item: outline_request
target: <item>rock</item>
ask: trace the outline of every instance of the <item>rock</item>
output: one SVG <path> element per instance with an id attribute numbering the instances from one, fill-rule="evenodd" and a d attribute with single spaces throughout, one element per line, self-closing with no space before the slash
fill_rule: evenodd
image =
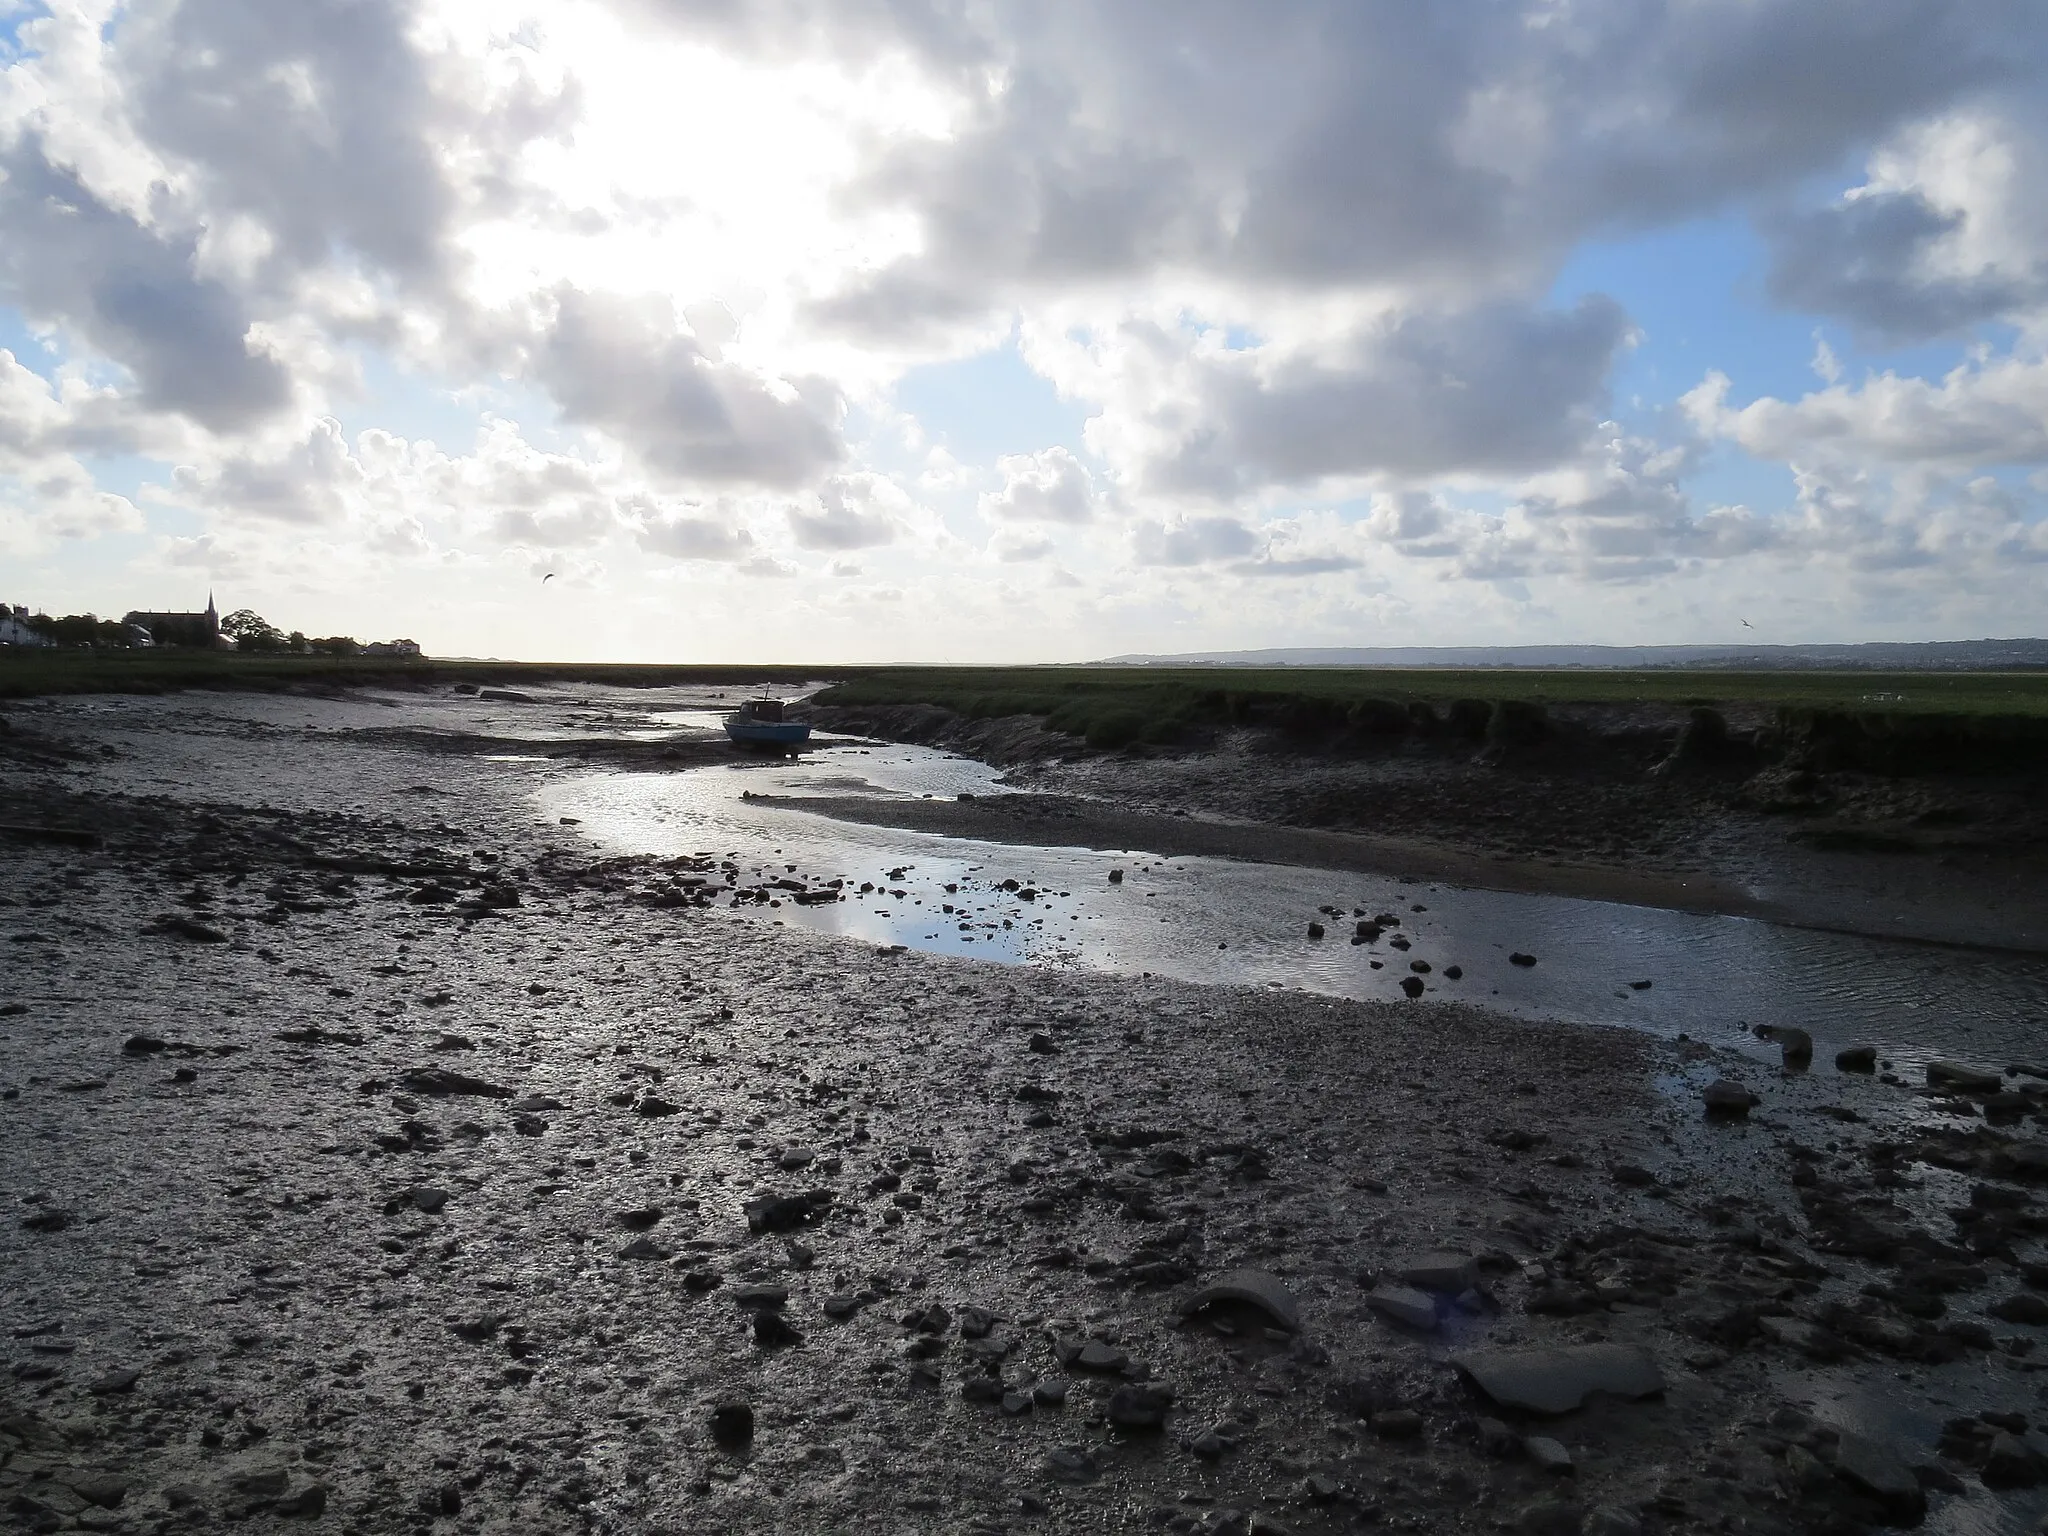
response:
<path id="1" fill-rule="evenodd" d="M 34 1212 L 20 1221 L 21 1230 L 44 1233 L 53 1233 L 65 1230 L 73 1223 L 69 1213 L 58 1208 L 45 1207 Z"/>
<path id="2" fill-rule="evenodd" d="M 621 1259 L 639 1261 L 664 1261 L 671 1257 L 670 1252 L 659 1244 L 650 1236 L 643 1235 L 632 1239 L 619 1249 L 618 1255 Z"/>
<path id="3" fill-rule="evenodd" d="M 1374 1412 L 1370 1415 L 1368 1422 L 1375 1435 L 1383 1439 L 1398 1440 L 1418 1438 L 1423 1432 L 1424 1422 L 1419 1412 L 1405 1407 Z"/>
<path id="4" fill-rule="evenodd" d="M 1537 964 L 1537 958 L 1529 954 L 1518 952 L 1513 952 L 1508 957 L 1511 964 L 1520 967 L 1532 967 Z"/>
<path id="5" fill-rule="evenodd" d="M 998 1378 L 986 1375 L 968 1377 L 961 1385 L 960 1394 L 963 1400 L 982 1405 L 999 1405 L 1005 1396 L 1003 1385 Z"/>
<path id="6" fill-rule="evenodd" d="M 1868 1073 L 1875 1070 L 1877 1059 L 1876 1047 L 1868 1045 L 1858 1045 L 1845 1048 L 1836 1053 L 1835 1062 L 1837 1069 L 1843 1072 Z"/>
<path id="7" fill-rule="evenodd" d="M 1433 1251 L 1401 1257 L 1392 1267 L 1392 1271 L 1404 1284 L 1426 1290 L 1455 1295 L 1477 1286 L 1481 1277 L 1477 1260 L 1469 1256 L 1445 1251 Z"/>
<path id="8" fill-rule="evenodd" d="M 643 1095 L 632 1104 L 633 1113 L 643 1118 L 665 1118 L 681 1112 L 679 1106 L 656 1095 L 650 1093 Z"/>
<path id="9" fill-rule="evenodd" d="M 1797 1351 L 1810 1359 L 1824 1363 L 1842 1359 L 1850 1353 L 1848 1344 L 1832 1332 L 1810 1321 L 1796 1317 L 1766 1316 L 1757 1321 L 1758 1331 L 1774 1342 Z"/>
<path id="10" fill-rule="evenodd" d="M 1842 1430 L 1837 1443 L 1835 1463 L 1836 1476 L 1877 1500 L 1891 1518 L 1904 1523 L 1917 1523 L 1924 1515 L 1926 1506 L 1925 1493 L 1909 1468 L 1884 1445 L 1866 1436 Z"/>
<path id="11" fill-rule="evenodd" d="M 2004 1087 L 2003 1075 L 1994 1071 L 1984 1071 L 1948 1061 L 1931 1061 L 1926 1065 L 1925 1076 L 1927 1085 L 1932 1088 L 1968 1095 L 1997 1093 Z"/>
<path id="12" fill-rule="evenodd" d="M 1401 979 L 1400 987 L 1405 996 L 1412 999 L 1421 997 L 1427 988 L 1419 976 L 1411 975 Z"/>
<path id="13" fill-rule="evenodd" d="M 778 1312 L 766 1309 L 754 1311 L 752 1320 L 753 1337 L 757 1345 L 766 1348 L 799 1346 L 805 1342 L 805 1337 Z"/>
<path id="14" fill-rule="evenodd" d="M 1058 1380 L 1036 1382 L 1031 1391 L 1032 1402 L 1041 1409 L 1056 1410 L 1064 1407 L 1068 1392 L 1067 1383 Z"/>
<path id="15" fill-rule="evenodd" d="M 962 1308 L 959 1318 L 960 1337 L 970 1340 L 986 1337 L 999 1319 L 995 1313 L 984 1308 L 969 1305 Z"/>
<path id="16" fill-rule="evenodd" d="M 1582 1536 L 1642 1536 L 1644 1528 L 1639 1517 L 1631 1512 L 1614 1505 L 1601 1505 L 1587 1511 L 1582 1524 Z"/>
<path id="17" fill-rule="evenodd" d="M 68 1486 L 81 1498 L 98 1507 L 109 1509 L 117 1508 L 124 1500 L 129 1489 L 128 1482 L 118 1477 L 96 1474 L 68 1477 Z"/>
<path id="18" fill-rule="evenodd" d="M 1094 1481 L 1099 1475 L 1099 1469 L 1094 1459 L 1085 1448 L 1078 1445 L 1057 1446 L 1046 1453 L 1039 1463 L 1039 1472 L 1055 1481 L 1072 1484 L 1082 1484 Z"/>
<path id="19" fill-rule="evenodd" d="M 1427 1293 L 1405 1285 L 1381 1283 L 1366 1297 L 1366 1304 L 1370 1309 L 1391 1321 L 1412 1329 L 1425 1332 L 1434 1331 L 1437 1325 L 1435 1303 Z"/>
<path id="20" fill-rule="evenodd" d="M 1980 1471 L 1981 1479 L 1987 1488 L 1998 1490 L 2035 1487 L 2041 1482 L 2044 1470 L 2042 1462 L 2018 1435 L 2001 1431 L 1991 1442 Z"/>
<path id="21" fill-rule="evenodd" d="M 718 1403 L 712 1410 L 709 1421 L 712 1435 L 717 1444 L 729 1450 L 742 1448 L 751 1443 L 755 1432 L 755 1416 L 752 1407 L 744 1401 L 729 1400 Z"/>
<path id="22" fill-rule="evenodd" d="M 126 1040 L 122 1047 L 123 1054 L 145 1056 L 169 1050 L 168 1043 L 158 1038 L 144 1035 L 135 1035 Z"/>
<path id="23" fill-rule="evenodd" d="M 1074 1369 L 1098 1373 L 1115 1373 L 1123 1371 L 1128 1363 L 1128 1356 L 1124 1351 L 1099 1340 L 1088 1340 L 1065 1363 Z"/>
<path id="24" fill-rule="evenodd" d="M 1581 1508 L 1568 1500 L 1557 1498 L 1544 1498 L 1523 1506 L 1516 1514 L 1513 1528 L 1523 1536 L 1580 1536 L 1583 1526 Z"/>
<path id="25" fill-rule="evenodd" d="M 665 1214 L 662 1208 L 649 1206 L 618 1211 L 614 1218 L 619 1225 L 630 1231 L 645 1232 L 657 1225 Z"/>
<path id="26" fill-rule="evenodd" d="M 685 1288 L 694 1294 L 702 1294 L 722 1286 L 723 1276 L 718 1271 L 703 1267 L 692 1267 L 683 1273 L 682 1280 Z"/>
<path id="27" fill-rule="evenodd" d="M 1802 1069 L 1811 1063 L 1814 1048 L 1812 1038 L 1806 1030 L 1785 1026 L 1778 1026 L 1773 1028 L 1769 1037 L 1780 1045 L 1783 1065 L 1789 1069 Z"/>
<path id="28" fill-rule="evenodd" d="M 1036 1032 L 1029 1037 L 1029 1049 L 1032 1053 L 1049 1056 L 1060 1054 L 1059 1047 L 1049 1034 L 1042 1032 Z"/>
<path id="29" fill-rule="evenodd" d="M 445 1208 L 451 1195 L 447 1190 L 431 1187 L 417 1186 L 408 1191 L 407 1199 L 414 1208 L 425 1214 L 437 1214 Z"/>
<path id="30" fill-rule="evenodd" d="M 1576 1469 L 1569 1449 L 1556 1439 L 1543 1436 L 1529 1436 L 1522 1443 L 1524 1452 L 1539 1469 L 1553 1474 L 1573 1475 Z"/>
<path id="31" fill-rule="evenodd" d="M 432 1097 L 471 1096 L 507 1099 L 514 1097 L 514 1090 L 454 1071 L 436 1067 L 422 1067 L 409 1070 L 400 1077 L 400 1085 L 407 1091 Z"/>
<path id="32" fill-rule="evenodd" d="M 97 1396 L 124 1394 L 132 1390 L 142 1375 L 141 1370 L 123 1368 L 109 1371 L 92 1381 L 87 1388 L 88 1392 Z"/>
<path id="33" fill-rule="evenodd" d="M 1318 940 L 1325 937 L 1326 930 L 1321 922 L 1310 921 L 1307 926 L 1307 937 L 1312 940 Z"/>
<path id="34" fill-rule="evenodd" d="M 1107 1418 L 1112 1425 L 1127 1429 L 1158 1429 L 1163 1425 L 1167 1411 L 1174 1403 L 1174 1394 L 1171 1389 L 1156 1381 L 1119 1387 L 1112 1394 L 1107 1407 Z"/>
<path id="35" fill-rule="evenodd" d="M 746 1202 L 743 1208 L 751 1231 L 757 1233 L 793 1230 L 817 1219 L 832 1203 L 834 1196 L 832 1190 L 820 1188 L 793 1195 L 767 1195 Z"/>
<path id="36" fill-rule="evenodd" d="M 2048 1325 L 2048 1299 L 2028 1292 L 2021 1292 L 2002 1298 L 1987 1309 L 1992 1316 L 2010 1323 L 2035 1326 Z"/>
<path id="37" fill-rule="evenodd" d="M 1598 1343 L 1523 1350 L 1480 1349 L 1452 1355 L 1451 1363 L 1468 1376 L 1481 1391 L 1499 1405 L 1553 1416 L 1576 1409 L 1594 1392 L 1632 1400 L 1662 1393 L 1666 1386 L 1660 1369 L 1647 1351 L 1632 1345 Z"/>
<path id="38" fill-rule="evenodd" d="M 1522 1452 L 1522 1439 L 1503 1421 L 1490 1417 L 1480 1417 L 1477 1421 L 1478 1445 L 1483 1454 L 1496 1459 L 1511 1459 Z"/>
<path id="39" fill-rule="evenodd" d="M 778 1157 L 778 1165 L 782 1170 L 791 1172 L 798 1171 L 808 1166 L 816 1159 L 817 1153 L 815 1148 L 800 1145 L 787 1148 Z"/>
<path id="40" fill-rule="evenodd" d="M 1220 1303 L 1240 1303 L 1254 1307 L 1266 1314 L 1273 1324 L 1289 1332 L 1300 1331 L 1298 1304 L 1293 1294 L 1277 1276 L 1263 1270 L 1237 1269 L 1226 1273 L 1213 1282 L 1198 1289 L 1180 1303 L 1179 1312 L 1183 1318 L 1191 1317 L 1208 1307 Z"/>
<path id="41" fill-rule="evenodd" d="M 1718 1118 L 1744 1118 L 1761 1099 L 1739 1083 L 1724 1078 L 1716 1081 L 1703 1090 L 1702 1099 L 1708 1116 Z"/>
<path id="42" fill-rule="evenodd" d="M 734 1303 L 743 1308 L 765 1307 L 780 1309 L 786 1305 L 789 1294 L 788 1287 L 779 1284 L 755 1283 L 735 1287 L 731 1294 Z"/>

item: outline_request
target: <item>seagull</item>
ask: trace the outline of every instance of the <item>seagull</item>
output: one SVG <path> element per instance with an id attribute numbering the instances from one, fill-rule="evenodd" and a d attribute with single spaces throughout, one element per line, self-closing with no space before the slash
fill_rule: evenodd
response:
<path id="1" fill-rule="evenodd" d="M 1747 619 L 1740 619 L 1742 626 L 1747 629 L 1753 629 L 1755 626 L 1750 623 Z"/>
<path id="2" fill-rule="evenodd" d="M 555 579 L 556 573 L 551 571 L 544 575 L 541 584 L 544 586 L 547 580 Z"/>

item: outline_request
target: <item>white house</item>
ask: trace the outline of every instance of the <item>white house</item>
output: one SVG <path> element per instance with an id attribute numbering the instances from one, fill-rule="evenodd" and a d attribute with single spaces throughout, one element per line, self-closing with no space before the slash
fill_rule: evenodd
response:
<path id="1" fill-rule="evenodd" d="M 8 606 L 0 603 L 0 646 L 28 646 L 39 647 L 53 644 L 50 640 L 28 626 L 29 610 L 22 605 Z"/>

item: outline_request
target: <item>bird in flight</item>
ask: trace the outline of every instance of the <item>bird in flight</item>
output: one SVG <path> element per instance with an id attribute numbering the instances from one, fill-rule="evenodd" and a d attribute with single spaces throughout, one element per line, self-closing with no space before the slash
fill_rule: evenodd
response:
<path id="1" fill-rule="evenodd" d="M 546 581 L 555 579 L 556 573 L 552 572 L 548 572 L 543 576 L 541 585 L 545 585 Z"/>
<path id="2" fill-rule="evenodd" d="M 1752 624 L 1746 619 L 1740 619 L 1742 626 L 1747 629 L 1752 629 L 1756 626 Z"/>

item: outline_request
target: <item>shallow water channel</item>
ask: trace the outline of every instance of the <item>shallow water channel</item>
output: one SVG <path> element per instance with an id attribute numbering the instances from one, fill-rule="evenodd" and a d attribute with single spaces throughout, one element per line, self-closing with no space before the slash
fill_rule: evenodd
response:
<path id="1" fill-rule="evenodd" d="M 608 849 L 665 856 L 712 854 L 739 864 L 741 885 L 789 876 L 849 881 L 845 900 L 820 906 L 748 905 L 735 912 L 758 919 L 996 962 L 1167 975 L 1191 981 L 1285 987 L 1357 998 L 1401 998 L 1401 980 L 1419 973 L 1429 995 L 1530 1016 L 1619 1024 L 1725 1042 L 1764 1022 L 1799 1023 L 1825 1052 L 1855 1041 L 1879 1044 L 1905 1072 L 1930 1055 L 1994 1065 L 2048 1057 L 2048 959 L 1817 932 L 1748 919 L 1683 913 L 1555 896 L 1476 891 L 1382 876 L 1213 859 L 987 842 L 850 823 L 746 797 L 999 795 L 1007 792 L 989 766 L 916 746 L 830 740 L 802 760 L 751 760 L 683 773 L 593 773 L 542 791 L 546 815 L 578 818 L 583 832 Z M 1375 943 L 1351 943 L 1359 917 L 1399 919 Z M 717 717 L 677 712 L 667 724 L 706 727 Z M 1510 963 L 1515 952 L 1535 956 L 1534 966 Z M 1326 937 L 1308 938 L 1309 922 L 1322 922 Z"/>

